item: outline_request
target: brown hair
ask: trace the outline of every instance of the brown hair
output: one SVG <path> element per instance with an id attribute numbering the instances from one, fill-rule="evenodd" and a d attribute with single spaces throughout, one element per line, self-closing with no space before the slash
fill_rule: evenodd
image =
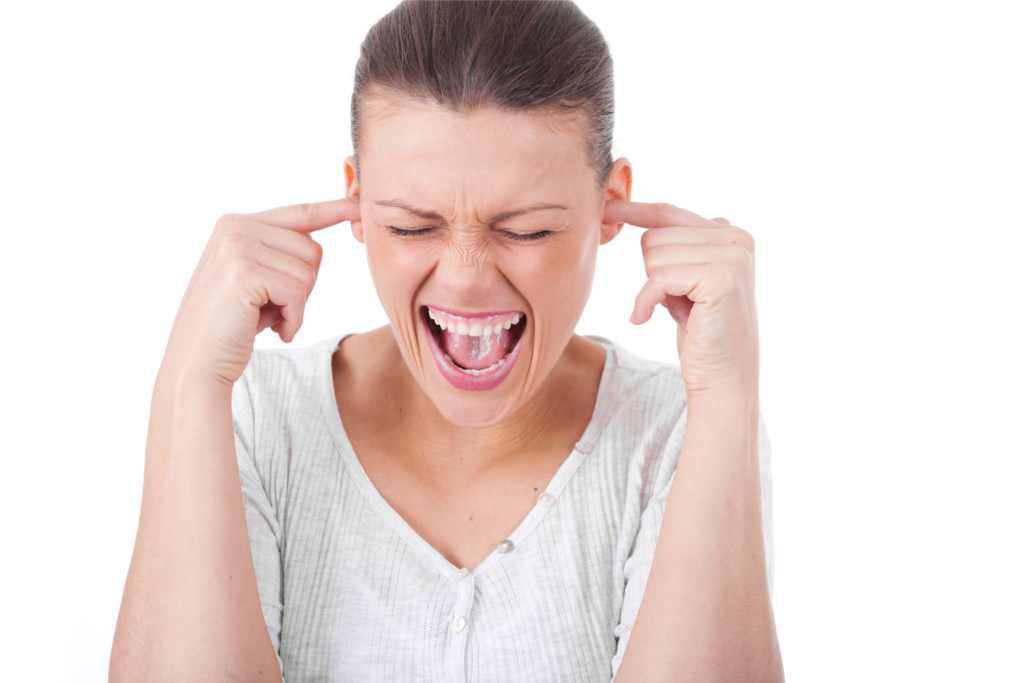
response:
<path id="1" fill-rule="evenodd" d="M 540 110 L 581 110 L 587 125 L 590 160 L 602 185 L 612 165 L 611 146 L 614 112 L 612 62 L 608 46 L 596 25 L 570 0 L 405 0 L 372 27 L 363 42 L 356 67 L 351 107 L 352 135 L 358 173 L 360 111 L 369 86 L 373 85 L 435 102 L 456 111 L 469 111 L 482 104 L 510 111 Z"/>

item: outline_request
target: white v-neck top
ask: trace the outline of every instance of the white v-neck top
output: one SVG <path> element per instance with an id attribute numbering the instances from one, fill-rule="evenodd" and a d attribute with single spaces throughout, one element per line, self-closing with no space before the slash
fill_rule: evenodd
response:
<path id="1" fill-rule="evenodd" d="M 387 504 L 366 475 L 344 431 L 333 390 L 331 358 L 341 336 L 301 350 L 257 350 L 233 392 L 235 440 L 250 541 L 264 618 L 287 683 L 304 681 L 530 683 L 609 681 L 616 674 L 644 591 L 685 430 L 686 393 L 678 366 L 638 359 L 613 342 L 592 336 L 608 351 L 592 421 L 521 525 L 471 572 L 461 571 L 427 543 Z M 773 584 L 774 556 L 771 508 L 770 448 L 762 419 L 760 426 L 761 493 L 769 585 Z"/>

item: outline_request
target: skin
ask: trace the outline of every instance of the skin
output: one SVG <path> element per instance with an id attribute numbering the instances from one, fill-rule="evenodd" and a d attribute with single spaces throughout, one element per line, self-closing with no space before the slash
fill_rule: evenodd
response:
<path id="1" fill-rule="evenodd" d="M 353 158 L 346 165 L 349 197 L 359 201 L 361 220 L 352 224 L 353 235 L 365 244 L 371 273 L 406 368 L 445 422 L 441 429 L 462 428 L 461 438 L 487 438 L 495 444 L 524 430 L 522 409 L 534 410 L 527 422 L 534 425 L 548 406 L 532 402 L 564 352 L 589 295 L 599 244 L 612 238 L 616 231 L 611 225 L 600 231 L 604 201 L 586 161 L 581 124 L 576 120 L 484 109 L 462 116 L 429 104 L 390 99 L 369 103 L 363 124 L 360 178 L 356 178 Z M 441 376 L 429 351 L 419 312 L 426 303 L 468 311 L 519 310 L 530 320 L 519 359 L 509 377 L 496 388 L 479 393 L 456 389 Z M 626 197 L 631 169 L 625 160 L 615 169 L 616 179 L 608 195 Z M 386 226 L 419 231 L 413 235 L 394 235 Z M 400 204 L 437 218 L 426 218 L 388 204 Z M 531 234 L 541 238 L 521 241 Z"/>
<path id="2" fill-rule="evenodd" d="M 581 120 L 550 115 L 510 114 L 486 108 L 464 115 L 388 93 L 367 101 L 358 179 L 353 157 L 347 161 L 348 196 L 359 202 L 361 220 L 352 222 L 353 235 L 365 245 L 376 290 L 391 323 L 388 328 L 344 341 L 337 355 L 335 388 L 343 423 L 371 482 L 411 526 L 456 566 L 472 569 L 518 526 L 585 429 L 592 412 L 605 355 L 600 345 L 572 334 L 591 290 L 598 246 L 616 236 L 618 225 L 601 225 L 605 196 L 628 197 L 631 174 L 627 160 L 614 168 L 615 181 L 602 193 L 588 164 Z M 457 389 L 442 376 L 431 356 L 419 309 L 426 304 L 469 312 L 520 311 L 528 316 L 519 357 L 510 375 L 496 388 L 478 393 Z"/>
<path id="3" fill-rule="evenodd" d="M 689 399 L 687 432 L 645 594 L 617 681 L 783 680 L 768 591 L 761 526 L 757 438 L 758 352 L 752 238 L 723 219 L 710 221 L 672 206 L 631 203 L 631 165 L 619 158 L 607 178 L 598 179 L 588 161 L 581 120 L 550 112 L 510 113 L 483 107 L 460 113 L 377 90 L 364 108 L 359 174 L 352 158 L 346 161 L 347 199 L 224 217 L 218 222 L 179 309 L 154 391 L 139 530 L 114 639 L 110 680 L 168 679 L 211 680 L 281 680 L 261 614 L 235 460 L 230 404 L 231 387 L 249 361 L 257 332 L 269 327 L 289 343 L 297 332 L 322 256 L 310 233 L 348 220 L 365 247 L 376 290 L 391 324 L 344 340 L 332 360 L 339 413 L 363 467 L 383 496 L 415 530 L 457 566 L 473 567 L 521 522 L 590 420 L 604 359 L 602 347 L 573 333 L 590 291 L 598 249 L 627 223 L 648 229 L 641 242 L 649 279 L 638 295 L 632 321 L 642 325 L 660 303 L 678 320 L 677 342 Z M 459 391 L 442 377 L 430 355 L 418 310 L 428 304 L 472 311 L 517 310 L 528 317 L 519 360 L 503 383 L 489 391 Z"/>

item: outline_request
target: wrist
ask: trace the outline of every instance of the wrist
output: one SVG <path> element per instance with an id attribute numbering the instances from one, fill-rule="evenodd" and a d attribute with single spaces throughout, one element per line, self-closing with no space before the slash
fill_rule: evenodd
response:
<path id="1" fill-rule="evenodd" d="M 707 406 L 713 409 L 720 409 L 728 407 L 739 409 L 742 405 L 752 409 L 757 407 L 759 396 L 759 387 L 756 379 L 738 377 L 734 379 L 719 381 L 712 383 L 686 383 L 687 400 L 691 410 L 696 406 Z"/>
<path id="2" fill-rule="evenodd" d="M 183 402 L 192 402 L 197 400 L 201 402 L 230 400 L 233 388 L 233 384 L 213 373 L 208 372 L 186 363 L 176 363 L 166 357 L 159 370 L 154 389 L 155 393 L 173 404 Z"/>
<path id="3" fill-rule="evenodd" d="M 756 445 L 759 426 L 759 397 L 757 388 L 746 385 L 726 385 L 689 394 L 687 400 L 687 432 L 706 434 L 719 443 L 733 442 Z"/>
<path id="4" fill-rule="evenodd" d="M 680 355 L 680 370 L 684 379 L 688 396 L 692 399 L 703 396 L 714 397 L 730 397 L 735 398 L 741 395 L 757 394 L 759 385 L 759 363 L 756 353 L 752 355 L 743 353 L 743 357 L 730 360 L 697 358 Z"/>

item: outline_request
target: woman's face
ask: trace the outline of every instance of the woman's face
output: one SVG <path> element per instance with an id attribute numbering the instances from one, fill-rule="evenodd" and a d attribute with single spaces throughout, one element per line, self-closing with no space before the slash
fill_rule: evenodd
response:
<path id="1" fill-rule="evenodd" d="M 620 226 L 602 226 L 605 198 L 628 195 L 628 161 L 617 162 L 611 176 L 623 178 L 622 187 L 598 188 L 588 157 L 582 121 L 555 113 L 510 113 L 484 107 L 466 115 L 410 99 L 374 96 L 364 102 L 358 180 L 351 157 L 346 163 L 348 194 L 359 201 L 362 222 L 352 224 L 355 236 L 365 243 L 372 277 L 405 361 L 419 385 L 445 418 L 460 427 L 483 428 L 505 421 L 534 396 L 560 358 L 584 309 L 592 285 L 598 245 L 612 238 Z"/>

